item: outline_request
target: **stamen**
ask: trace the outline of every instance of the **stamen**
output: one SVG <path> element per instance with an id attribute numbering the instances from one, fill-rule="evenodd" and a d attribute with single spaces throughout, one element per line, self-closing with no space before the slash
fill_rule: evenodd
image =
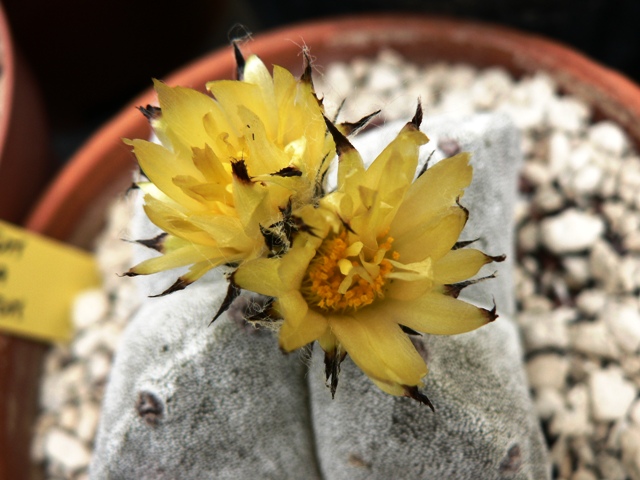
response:
<path id="1" fill-rule="evenodd" d="M 302 290 L 310 304 L 324 310 L 344 311 L 350 309 L 355 310 L 370 304 L 377 298 L 382 297 L 385 278 L 393 269 L 391 262 L 385 257 L 392 247 L 393 238 L 389 237 L 380 245 L 373 259 L 365 262 L 362 251 L 363 245 L 358 241 L 348 245 L 348 232 L 344 229 L 339 235 L 325 240 L 318 250 L 307 271 Z M 397 252 L 391 252 L 391 258 L 397 259 Z M 375 273 L 368 274 L 375 264 Z"/>

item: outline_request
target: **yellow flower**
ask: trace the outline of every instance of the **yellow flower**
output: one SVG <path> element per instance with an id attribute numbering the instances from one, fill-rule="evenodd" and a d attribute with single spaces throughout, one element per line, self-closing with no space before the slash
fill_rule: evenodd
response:
<path id="1" fill-rule="evenodd" d="M 160 107 L 149 107 L 141 109 L 149 119 L 161 144 L 138 139 L 125 141 L 132 147 L 142 170 L 150 181 L 138 184 L 145 195 L 145 211 L 150 219 L 165 232 L 158 237 L 140 242 L 164 253 L 132 267 L 126 275 L 149 274 L 191 264 L 191 269 L 163 294 L 183 288 L 211 269 L 223 264 L 234 265 L 264 255 L 284 252 L 288 246 L 285 221 L 286 212 L 313 201 L 320 194 L 323 177 L 335 150 L 332 137 L 327 133 L 321 104 L 314 94 L 309 61 L 301 78 L 297 79 L 286 69 L 274 65 L 272 76 L 259 58 L 251 55 L 245 62 L 236 46 L 240 80 L 222 80 L 208 83 L 209 96 L 189 88 L 171 87 L 156 80 L 155 87 Z M 343 131 L 359 126 L 345 125 Z"/>
<path id="2" fill-rule="evenodd" d="M 378 387 L 390 394 L 409 396 L 432 406 L 426 397 L 418 391 L 428 368 L 406 333 L 455 334 L 471 331 L 496 319 L 496 314 L 457 299 L 458 293 L 485 264 L 505 258 L 489 256 L 476 249 L 458 248 L 458 238 L 468 218 L 468 211 L 457 202 L 473 178 L 468 154 L 464 153 L 441 161 L 413 181 L 418 162 L 418 149 L 429 140 L 419 129 L 422 113 L 419 107 L 415 116 L 366 170 L 357 151 L 341 133 L 327 121 L 339 154 L 337 190 L 320 199 L 319 208 L 305 205 L 292 215 L 309 230 L 296 236 L 291 249 L 283 257 L 257 259 L 240 266 L 232 278 L 239 287 L 275 298 L 270 309 L 284 320 L 279 335 L 280 347 L 288 352 L 317 340 L 324 350 L 327 378 L 334 394 L 340 363 L 347 353 Z"/>

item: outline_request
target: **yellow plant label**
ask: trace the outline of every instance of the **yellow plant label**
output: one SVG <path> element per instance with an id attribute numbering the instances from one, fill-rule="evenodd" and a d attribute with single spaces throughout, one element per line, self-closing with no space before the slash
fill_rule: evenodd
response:
<path id="1" fill-rule="evenodd" d="M 95 260 L 89 253 L 40 236 L 0 220 L 0 331 L 45 341 L 65 341 L 70 339 L 72 333 L 71 310 L 73 300 L 76 294 L 86 288 L 98 285 L 100 281 Z"/>

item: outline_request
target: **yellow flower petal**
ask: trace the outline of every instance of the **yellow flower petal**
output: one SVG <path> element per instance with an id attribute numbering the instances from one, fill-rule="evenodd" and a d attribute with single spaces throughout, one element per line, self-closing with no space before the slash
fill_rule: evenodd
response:
<path id="1" fill-rule="evenodd" d="M 425 363 L 407 336 L 396 323 L 380 316 L 373 316 L 356 314 L 352 316 L 330 316 L 328 320 L 332 332 L 357 365 L 370 377 L 384 383 L 413 386 L 420 384 L 427 371 Z"/>
<path id="2" fill-rule="evenodd" d="M 189 158 L 188 162 L 181 157 L 171 152 L 162 146 L 143 140 L 126 140 L 127 144 L 131 145 L 141 167 L 146 176 L 165 194 L 176 202 L 182 205 L 186 208 L 197 211 L 204 210 L 204 205 L 200 202 L 186 195 L 183 190 L 174 183 L 173 179 L 176 175 L 181 174 L 196 176 L 200 175 Z"/>
<path id="3" fill-rule="evenodd" d="M 274 138 L 276 134 L 275 127 L 268 119 L 276 113 L 272 110 L 270 111 L 265 104 L 260 86 L 248 83 L 229 80 L 221 80 L 207 83 L 206 86 L 224 111 L 226 112 L 230 119 L 238 129 L 242 128 L 243 124 L 238 112 L 238 106 L 242 106 L 249 109 L 256 115 L 267 122 L 264 126 L 270 138 Z"/>
<path id="4" fill-rule="evenodd" d="M 224 164 L 215 153 L 208 143 L 204 148 L 193 147 L 192 152 L 192 160 L 194 165 L 202 174 L 207 182 L 220 184 L 225 186 L 231 182 L 231 171 L 229 163 Z"/>
<path id="5" fill-rule="evenodd" d="M 271 174 L 289 165 L 289 160 L 283 149 L 269 140 L 271 137 L 267 131 L 261 117 L 242 105 L 237 107 L 238 116 L 244 126 L 243 131 L 245 138 L 248 151 L 248 156 L 251 160 L 251 167 L 250 175 L 255 176 L 263 174 Z"/>
<path id="6" fill-rule="evenodd" d="M 206 260 L 201 262 L 195 263 L 191 266 L 188 272 L 180 277 L 180 282 L 185 286 L 192 284 L 203 276 L 209 271 L 217 266 L 209 261 L 210 260 Z"/>
<path id="7" fill-rule="evenodd" d="M 292 249 L 281 258 L 276 259 L 260 258 L 244 263 L 234 272 L 234 280 L 241 288 L 261 294 L 274 297 L 280 297 L 291 291 L 299 290 L 307 265 L 316 252 L 309 244 L 299 248 Z"/>
<path id="8" fill-rule="evenodd" d="M 405 301 L 393 299 L 385 299 L 376 303 L 368 308 L 366 314 L 368 319 L 376 318 L 380 321 L 392 321 L 406 326 L 419 332 L 441 335 L 451 335 L 469 332 L 495 320 L 496 315 L 489 311 L 437 292 L 429 292 L 413 300 Z"/>
<path id="9" fill-rule="evenodd" d="M 392 278 L 385 284 L 384 297 L 387 298 L 404 301 L 413 300 L 423 295 L 431 290 L 434 283 L 431 278 L 405 280 Z"/>
<path id="10" fill-rule="evenodd" d="M 417 167 L 419 147 L 428 142 L 428 137 L 417 129 L 411 122 L 406 124 L 393 141 L 384 149 L 367 170 L 364 176 L 366 180 L 365 185 L 379 192 L 384 202 L 387 194 L 401 187 L 405 189 L 409 188 Z"/>
<path id="11" fill-rule="evenodd" d="M 302 347 L 318 339 L 327 331 L 328 323 L 324 316 L 308 308 L 307 303 L 299 292 L 294 292 L 279 298 L 274 307 L 283 314 L 285 320 L 280 330 L 279 339 L 280 346 L 284 351 L 289 352 Z"/>
<path id="12" fill-rule="evenodd" d="M 155 80 L 154 85 L 162 111 L 160 121 L 164 126 L 165 132 L 176 154 L 181 154 L 186 158 L 190 158 L 192 147 L 203 148 L 211 139 L 204 127 L 203 120 L 206 114 L 213 115 L 221 119 L 225 116 L 220 112 L 220 108 L 212 98 L 193 89 L 181 87 L 170 87 L 162 82 Z"/>
<path id="13" fill-rule="evenodd" d="M 452 250 L 433 264 L 433 274 L 434 282 L 441 284 L 450 284 L 463 281 L 476 275 L 482 266 L 494 261 L 491 257 L 476 249 L 464 249 Z"/>
<path id="14" fill-rule="evenodd" d="M 131 269 L 132 273 L 144 275 L 155 273 L 204 261 L 205 260 L 213 266 L 224 263 L 225 259 L 221 254 L 221 250 L 217 248 L 199 246 L 192 244 L 178 249 L 169 251 L 163 255 L 145 260 Z"/>
<path id="15" fill-rule="evenodd" d="M 160 201 L 149 195 L 144 195 L 145 203 L 143 207 L 146 214 L 153 223 L 163 230 L 173 235 L 198 244 L 212 246 L 216 245 L 216 241 L 210 237 L 210 235 L 188 221 L 186 216 L 181 212 L 167 203 Z"/>
<path id="16" fill-rule="evenodd" d="M 304 137 L 306 142 L 305 166 L 304 170 L 314 173 L 317 166 L 318 159 L 322 160 L 328 152 L 335 150 L 330 136 L 325 134 L 326 129 L 322 111 L 314 94 L 312 85 L 303 81 L 297 81 L 291 73 L 281 67 L 274 66 L 273 70 L 274 88 L 279 114 L 279 121 L 277 139 L 277 143 L 287 145 Z M 327 165 L 319 173 L 323 172 Z"/>
<path id="17" fill-rule="evenodd" d="M 472 168 L 469 164 L 469 154 L 465 152 L 449 158 L 442 160 L 430 168 L 411 185 L 403 201 L 402 208 L 398 210 L 391 226 L 392 230 L 397 237 L 407 234 L 419 225 L 429 224 L 445 209 L 453 205 L 458 197 L 462 197 L 465 188 L 470 184 L 472 176 Z"/>
<path id="18" fill-rule="evenodd" d="M 428 256 L 435 262 L 446 254 L 453 247 L 466 223 L 468 215 L 466 211 L 458 207 L 450 207 L 440 219 L 429 224 L 416 226 L 413 230 L 402 235 L 398 235 L 395 230 L 391 229 L 390 234 L 395 238 L 394 249 L 399 253 L 403 263 L 419 262 Z"/>
<path id="19" fill-rule="evenodd" d="M 256 85 L 259 89 L 261 94 L 261 99 L 265 110 L 263 120 L 267 131 L 274 137 L 277 131 L 278 113 L 274 85 L 274 81 L 267 68 L 257 55 L 252 55 L 246 60 L 244 70 L 244 82 Z"/>
<path id="20" fill-rule="evenodd" d="M 263 185 L 258 182 L 247 182 L 234 176 L 233 181 L 233 194 L 237 215 L 249 235 L 259 235 L 259 225 L 269 225 L 278 220 L 279 212 L 275 209 L 271 209 L 266 200 L 269 195 L 268 189 Z"/>

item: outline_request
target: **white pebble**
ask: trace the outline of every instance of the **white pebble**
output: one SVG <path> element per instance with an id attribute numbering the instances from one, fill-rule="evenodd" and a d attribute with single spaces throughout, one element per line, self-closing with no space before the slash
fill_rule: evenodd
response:
<path id="1" fill-rule="evenodd" d="M 636 253 L 640 252 L 640 231 L 634 231 L 636 232 L 631 232 L 624 237 L 623 243 L 624 247 L 628 250 Z"/>
<path id="2" fill-rule="evenodd" d="M 620 419 L 626 414 L 637 395 L 637 389 L 633 384 L 624 378 L 622 370 L 617 367 L 610 367 L 605 370 L 594 371 L 591 375 L 589 381 L 589 390 L 591 398 L 593 418 L 597 421 L 610 421 Z"/>
<path id="3" fill-rule="evenodd" d="M 568 286 L 577 289 L 587 284 L 591 279 L 591 272 L 590 272 L 588 259 L 582 256 L 566 256 L 561 260 L 566 273 L 564 277 Z"/>
<path id="4" fill-rule="evenodd" d="M 92 382 L 96 383 L 104 381 L 108 376 L 111 369 L 112 360 L 110 355 L 102 351 L 92 353 L 87 362 L 89 375 Z"/>
<path id="5" fill-rule="evenodd" d="M 100 289 L 91 289 L 83 292 L 77 296 L 74 302 L 72 316 L 74 325 L 78 329 L 83 329 L 101 320 L 107 313 L 109 306 L 109 301 L 105 292 Z"/>
<path id="6" fill-rule="evenodd" d="M 640 428 L 640 399 L 637 399 L 634 403 L 631 409 L 630 413 L 630 417 L 633 423 Z"/>
<path id="7" fill-rule="evenodd" d="M 547 105 L 553 98 L 553 94 L 555 87 L 552 80 L 547 75 L 539 74 L 532 78 L 526 79 L 515 85 L 506 98 L 498 106 L 496 110 L 505 113 L 510 116 L 516 125 L 524 131 L 539 129 L 544 125 L 547 115 Z"/>
<path id="8" fill-rule="evenodd" d="M 548 142 L 548 155 L 549 167 L 555 176 L 566 169 L 572 148 L 571 143 L 567 135 L 561 132 L 554 131 L 551 135 Z"/>
<path id="9" fill-rule="evenodd" d="M 527 272 L 520 268 L 517 268 L 515 272 L 515 281 L 517 296 L 519 298 L 526 298 L 536 293 L 536 287 L 535 282 L 531 275 L 527 274 Z"/>
<path id="10" fill-rule="evenodd" d="M 447 88 L 454 90 L 469 90 L 477 78 L 477 70 L 469 64 L 456 64 L 451 66 L 446 83 Z"/>
<path id="11" fill-rule="evenodd" d="M 374 62 L 371 59 L 363 57 L 359 57 L 354 59 L 349 64 L 353 75 L 354 81 L 358 81 L 368 74 L 369 69 L 370 69 Z"/>
<path id="12" fill-rule="evenodd" d="M 553 388 L 541 388 L 536 392 L 535 399 L 535 405 L 537 414 L 541 419 L 546 420 L 550 419 L 558 412 L 564 408 L 564 399 L 561 393 L 557 390 Z"/>
<path id="13" fill-rule="evenodd" d="M 533 130 L 541 124 L 543 123 L 545 116 L 544 108 L 540 105 L 532 105 L 525 103 L 521 103 L 517 99 L 515 103 L 512 101 L 501 103 L 495 111 L 509 115 L 518 128 L 522 130 Z"/>
<path id="14" fill-rule="evenodd" d="M 589 435 L 593 429 L 593 425 L 589 422 L 588 393 L 586 386 L 582 384 L 578 384 L 571 389 L 567 395 L 567 399 L 569 407 L 561 410 L 555 415 L 549 427 L 550 432 L 555 435 L 568 436 Z"/>
<path id="15" fill-rule="evenodd" d="M 629 214 L 625 205 L 623 202 L 614 200 L 606 200 L 602 207 L 602 211 L 605 217 L 615 232 L 619 232 L 625 216 Z"/>
<path id="16" fill-rule="evenodd" d="M 607 297 L 604 291 L 597 289 L 590 289 L 588 290 L 582 290 L 576 298 L 576 305 L 580 311 L 589 316 L 596 316 L 604 307 Z"/>
<path id="17" fill-rule="evenodd" d="M 98 350 L 102 343 L 101 329 L 96 326 L 86 330 L 76 337 L 75 341 L 72 346 L 75 356 L 81 359 L 85 359 L 89 357 L 89 355 Z"/>
<path id="18" fill-rule="evenodd" d="M 592 146 L 588 144 L 577 144 L 570 152 L 568 158 L 568 166 L 570 170 L 565 170 L 566 173 L 572 176 L 574 171 L 578 171 L 587 165 L 592 163 L 595 153 Z"/>
<path id="19" fill-rule="evenodd" d="M 322 81 L 325 90 L 330 91 L 332 96 L 334 96 L 340 99 L 347 97 L 352 91 L 354 87 L 352 72 L 350 68 L 345 63 L 335 62 L 330 65 Z M 320 91 L 324 94 L 324 90 Z"/>
<path id="20" fill-rule="evenodd" d="M 590 195 L 596 192 L 598 189 L 603 177 L 603 173 L 601 168 L 595 165 L 587 165 L 578 171 L 577 171 L 571 182 L 571 186 L 572 192 L 578 195 Z"/>
<path id="21" fill-rule="evenodd" d="M 601 474 L 601 479 L 612 480 L 627 480 L 627 475 L 620 460 L 610 454 L 604 453 L 597 457 L 597 464 Z"/>
<path id="22" fill-rule="evenodd" d="M 55 428 L 47 434 L 45 442 L 45 450 L 49 458 L 53 461 L 59 464 L 70 473 L 83 468 L 87 467 L 90 461 L 90 451 L 81 441 L 62 430 Z"/>
<path id="23" fill-rule="evenodd" d="M 86 401 L 81 404 L 79 411 L 79 421 L 76 430 L 78 437 L 86 442 L 92 442 L 95 436 L 100 416 L 100 410 L 99 405 L 90 401 Z"/>
<path id="24" fill-rule="evenodd" d="M 569 338 L 567 324 L 576 318 L 576 314 L 574 310 L 567 308 L 561 308 L 551 312 L 533 313 L 523 313 L 519 315 L 520 323 L 523 328 L 525 347 L 527 351 L 532 351 L 547 348 L 556 348 L 563 349 L 569 347 Z"/>
<path id="25" fill-rule="evenodd" d="M 110 324 L 98 325 L 94 326 L 86 330 L 77 337 L 72 347 L 73 352 L 78 358 L 85 359 L 89 357 L 94 352 L 101 348 L 105 348 L 109 351 L 114 351 L 121 334 L 121 328 L 117 325 L 109 323 Z"/>
<path id="26" fill-rule="evenodd" d="M 407 68 L 411 68 L 414 64 L 407 64 L 405 60 L 401 54 L 396 51 L 392 49 L 382 49 L 377 55 L 377 59 L 378 63 L 385 64 L 396 68 L 401 71 Z"/>
<path id="27" fill-rule="evenodd" d="M 68 345 L 64 344 L 57 344 L 51 349 L 44 362 L 44 375 L 51 375 L 56 373 L 63 369 L 63 366 L 69 363 L 72 359 L 72 355 Z"/>
<path id="28" fill-rule="evenodd" d="M 566 210 L 560 214 L 552 217 L 545 218 L 541 223 L 541 237 L 544 244 L 553 252 L 558 254 L 576 252 L 590 248 L 604 231 L 604 223 L 601 218 L 595 215 L 591 214 L 572 208 Z"/>
<path id="29" fill-rule="evenodd" d="M 640 347 L 640 314 L 636 306 L 613 303 L 609 303 L 602 316 L 620 347 L 628 353 L 635 353 Z"/>
<path id="30" fill-rule="evenodd" d="M 627 471 L 627 474 L 634 480 L 640 479 L 640 427 L 635 426 L 628 429 L 621 434 L 622 460 L 623 464 Z"/>
<path id="31" fill-rule="evenodd" d="M 522 311 L 525 312 L 537 313 L 542 312 L 550 312 L 553 308 L 553 303 L 548 297 L 536 294 L 532 294 L 522 299 Z"/>
<path id="32" fill-rule="evenodd" d="M 534 196 L 533 202 L 542 212 L 552 212 L 560 209 L 564 205 L 565 200 L 560 192 L 550 183 L 547 183 L 540 186 Z"/>
<path id="33" fill-rule="evenodd" d="M 522 176 L 529 182 L 533 185 L 538 187 L 545 185 L 550 184 L 553 179 L 550 171 L 546 166 L 539 162 L 526 162 L 523 166 L 521 172 Z"/>
<path id="34" fill-rule="evenodd" d="M 408 120 L 413 117 L 415 110 L 416 100 L 418 96 L 407 97 L 407 96 L 402 95 L 395 97 L 391 97 L 388 102 L 384 106 L 383 112 L 387 118 L 402 119 Z"/>
<path id="35" fill-rule="evenodd" d="M 570 445 L 577 458 L 578 462 L 584 465 L 593 465 L 595 462 L 595 456 L 588 436 L 584 435 L 580 435 L 575 437 L 571 439 Z"/>
<path id="36" fill-rule="evenodd" d="M 439 113 L 449 113 L 459 115 L 469 115 L 474 113 L 473 105 L 469 100 L 469 95 L 467 91 L 463 89 L 454 89 L 442 93 L 440 108 L 438 109 Z"/>
<path id="37" fill-rule="evenodd" d="M 57 413 L 44 412 L 39 415 L 36 421 L 35 425 L 33 438 L 31 444 L 30 454 L 32 459 L 37 462 L 41 462 L 45 460 L 46 456 L 45 445 L 46 435 L 51 428 L 58 423 Z"/>
<path id="38" fill-rule="evenodd" d="M 609 243 L 602 239 L 597 239 L 594 243 L 589 256 L 590 267 L 593 278 L 601 282 L 605 291 L 609 293 L 618 293 L 619 287 L 619 281 L 618 277 L 620 265 L 620 259 L 618 255 Z"/>
<path id="39" fill-rule="evenodd" d="M 640 213 L 630 211 L 626 211 L 619 226 L 618 232 L 623 236 L 634 233 L 640 231 Z"/>
<path id="40" fill-rule="evenodd" d="M 527 252 L 531 252 L 535 251 L 538 246 L 539 242 L 539 228 L 537 222 L 530 221 L 523 225 L 519 230 L 517 234 L 518 238 L 518 244 L 522 251 Z"/>
<path id="41" fill-rule="evenodd" d="M 113 306 L 113 311 L 111 315 L 112 320 L 123 328 L 135 310 L 140 306 L 141 296 L 138 291 L 136 282 L 134 282 L 135 278 L 125 277 L 120 280 L 129 280 L 129 282 L 123 282 L 115 292 L 115 296 L 117 300 Z"/>
<path id="42" fill-rule="evenodd" d="M 83 383 L 86 372 L 84 365 L 78 362 L 75 362 L 56 374 L 45 376 L 44 380 L 41 386 L 40 397 L 40 404 L 45 409 L 54 411 L 60 409 L 65 403 L 70 402 L 79 396 L 79 386 Z"/>
<path id="43" fill-rule="evenodd" d="M 618 180 L 616 176 L 612 174 L 607 172 L 603 177 L 601 182 L 599 186 L 599 195 L 604 198 L 609 198 L 614 196 L 618 190 Z"/>
<path id="44" fill-rule="evenodd" d="M 618 278 L 620 289 L 621 291 L 630 293 L 635 291 L 640 285 L 640 259 L 632 256 L 623 256 L 621 259 L 618 274 Z"/>
<path id="45" fill-rule="evenodd" d="M 494 108 L 501 99 L 507 96 L 512 84 L 512 79 L 505 70 L 498 68 L 491 68 L 480 73 L 471 88 L 470 93 L 472 100 L 477 108 L 481 110 L 486 110 Z"/>
<path id="46" fill-rule="evenodd" d="M 570 343 L 575 350 L 586 354 L 590 354 L 609 359 L 617 359 L 620 355 L 620 351 L 607 326 L 601 321 L 595 322 L 581 322 L 571 326 L 569 330 Z"/>
<path id="47" fill-rule="evenodd" d="M 598 480 L 598 477 L 592 471 L 587 469 L 588 468 L 578 468 L 574 474 L 572 475 L 571 480 Z"/>
<path id="48" fill-rule="evenodd" d="M 621 437 L 624 431 L 625 431 L 631 426 L 626 416 L 622 418 L 617 420 L 616 420 L 611 427 L 608 432 L 608 437 L 606 440 L 606 448 L 612 450 L 619 450 L 621 447 Z M 604 424 L 600 424 L 601 426 Z"/>
<path id="49" fill-rule="evenodd" d="M 620 361 L 620 365 L 625 375 L 629 378 L 633 379 L 637 382 L 640 377 L 640 357 L 635 354 L 631 355 L 624 355 Z"/>
<path id="50" fill-rule="evenodd" d="M 78 409 L 74 404 L 66 404 L 59 412 L 58 422 L 61 427 L 67 430 L 72 431 L 76 429 L 80 417 Z"/>
<path id="51" fill-rule="evenodd" d="M 531 359 L 526 366 L 527 374 L 530 386 L 535 389 L 550 388 L 559 390 L 564 387 L 566 377 L 569 367 L 569 361 L 563 356 L 555 354 L 540 354 Z"/>
<path id="52" fill-rule="evenodd" d="M 375 91 L 381 91 L 398 89 L 401 83 L 401 79 L 397 71 L 397 69 L 390 65 L 376 63 L 370 71 L 367 81 L 367 87 Z"/>
<path id="53" fill-rule="evenodd" d="M 572 97 L 560 97 L 550 102 L 548 108 L 548 116 L 550 127 L 569 132 L 575 133 L 584 127 L 589 114 L 589 109 L 584 103 Z"/>
<path id="54" fill-rule="evenodd" d="M 588 133 L 588 137 L 594 146 L 614 155 L 621 155 L 628 146 L 626 136 L 620 127 L 616 124 L 610 121 L 602 121 L 590 127 Z"/>

